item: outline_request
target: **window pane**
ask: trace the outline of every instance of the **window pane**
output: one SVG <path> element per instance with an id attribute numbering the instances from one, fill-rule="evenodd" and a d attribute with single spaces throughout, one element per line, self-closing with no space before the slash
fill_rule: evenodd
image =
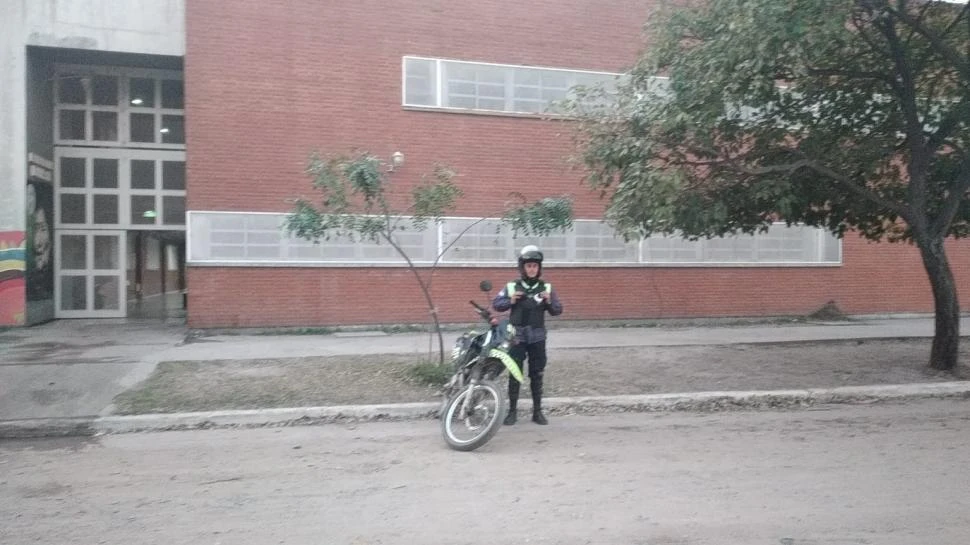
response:
<path id="1" fill-rule="evenodd" d="M 155 189 L 155 161 L 147 160 L 131 160 L 131 189 Z"/>
<path id="2" fill-rule="evenodd" d="M 163 224 L 168 225 L 185 225 L 185 198 L 181 196 L 165 196 L 163 199 Z"/>
<path id="3" fill-rule="evenodd" d="M 162 185 L 164 190 L 186 190 L 185 175 L 185 163 L 182 161 L 163 161 L 163 178 Z"/>
<path id="4" fill-rule="evenodd" d="M 137 224 L 148 225 L 155 224 L 156 213 L 155 208 L 155 196 L 133 195 L 131 198 L 131 224 Z"/>
<path id="5" fill-rule="evenodd" d="M 86 290 L 86 277 L 82 276 L 61 276 L 61 310 L 86 310 L 87 303 Z"/>
<path id="6" fill-rule="evenodd" d="M 568 89 L 570 85 L 569 81 L 572 74 L 565 72 L 550 70 L 544 70 L 541 75 L 542 86 L 545 88 Z"/>
<path id="7" fill-rule="evenodd" d="M 118 159 L 94 159 L 93 172 L 93 187 L 98 188 L 118 188 Z"/>
<path id="8" fill-rule="evenodd" d="M 514 89 L 514 97 L 517 99 L 540 99 L 540 88 L 537 86 L 516 86 Z"/>
<path id="9" fill-rule="evenodd" d="M 540 82 L 540 77 L 541 71 L 536 69 L 522 68 L 514 70 L 514 81 L 516 85 L 531 85 L 538 86 Z"/>
<path id="10" fill-rule="evenodd" d="M 184 97 L 183 82 L 180 80 L 162 80 L 162 107 L 169 109 L 184 109 Z"/>
<path id="11" fill-rule="evenodd" d="M 454 97 L 459 95 L 472 96 L 476 95 L 476 84 L 472 82 L 466 82 L 456 81 L 454 82 L 449 82 L 448 87 L 448 94 Z"/>
<path id="12" fill-rule="evenodd" d="M 431 60 L 417 59 L 406 59 L 405 64 L 406 77 L 405 86 L 405 104 L 431 106 L 436 105 L 436 87 L 435 62 Z"/>
<path id="13" fill-rule="evenodd" d="M 106 236 L 94 236 L 94 268 L 102 270 L 113 270 L 119 268 L 119 238 L 116 234 Z"/>
<path id="14" fill-rule="evenodd" d="M 119 293 L 119 276 L 108 275 L 110 276 L 94 276 L 94 310 L 117 310 L 120 308 Z"/>
<path id="15" fill-rule="evenodd" d="M 82 110 L 61 110 L 59 118 L 60 127 L 59 134 L 59 138 L 63 140 L 84 140 L 86 136 L 85 125 L 85 112 Z"/>
<path id="16" fill-rule="evenodd" d="M 560 101 L 565 99 L 567 95 L 567 91 L 564 89 L 543 89 L 543 98 L 546 103 L 554 101 Z"/>
<path id="17" fill-rule="evenodd" d="M 541 113 L 544 109 L 544 104 L 539 101 L 514 101 L 514 111 L 519 112 Z"/>
<path id="18" fill-rule="evenodd" d="M 94 276 L 94 310 L 117 310 L 120 308 L 119 291 L 119 284 L 120 280 L 119 276 L 110 275 L 106 276 Z"/>
<path id="19" fill-rule="evenodd" d="M 130 114 L 130 138 L 132 142 L 142 142 L 155 143 L 154 114 Z"/>
<path id="20" fill-rule="evenodd" d="M 83 235 L 62 235 L 60 240 L 61 268 L 71 270 L 82 270 L 86 268 L 86 237 Z"/>
<path id="21" fill-rule="evenodd" d="M 95 224 L 117 224 L 119 221 L 119 211 L 118 213 L 119 197 L 116 195 L 100 194 L 93 195 L 93 211 Z"/>
<path id="22" fill-rule="evenodd" d="M 110 76 L 94 76 L 92 86 L 93 86 L 92 101 L 94 105 L 106 105 L 113 106 L 118 104 L 118 81 L 116 77 Z"/>
<path id="23" fill-rule="evenodd" d="M 162 143 L 181 144 L 185 143 L 184 116 L 162 115 L 162 126 L 160 130 L 162 134 Z"/>
<path id="24" fill-rule="evenodd" d="M 505 109 L 505 104 L 504 100 L 486 99 L 483 98 L 478 101 L 478 108 L 483 109 L 494 110 L 501 111 Z"/>
<path id="25" fill-rule="evenodd" d="M 447 99 L 446 105 L 450 107 L 459 108 L 476 108 L 476 101 L 474 97 L 457 96 L 453 97 L 449 96 Z"/>
<path id="26" fill-rule="evenodd" d="M 819 235 L 823 237 L 823 261 L 828 262 L 835 263 L 839 262 L 840 256 L 840 240 L 829 233 L 826 232 Z"/>
<path id="27" fill-rule="evenodd" d="M 61 187 L 85 187 L 85 158 L 72 158 L 62 157 L 60 160 L 60 183 Z"/>
<path id="28" fill-rule="evenodd" d="M 81 77 L 77 75 L 63 75 L 58 78 L 58 102 L 62 104 L 86 104 L 86 95 L 84 87 L 81 81 Z"/>
<path id="29" fill-rule="evenodd" d="M 132 106 L 153 108 L 155 105 L 155 80 L 144 78 L 131 78 L 129 83 L 130 87 L 130 103 Z"/>
<path id="30" fill-rule="evenodd" d="M 63 194 L 60 196 L 61 210 L 61 223 L 81 224 L 86 223 L 86 218 L 85 195 L 81 194 Z"/>
<path id="31" fill-rule="evenodd" d="M 502 99 L 505 95 L 505 89 L 504 85 L 481 84 L 478 88 L 478 94 L 483 97 Z"/>
<path id="32" fill-rule="evenodd" d="M 92 115 L 93 135 L 92 139 L 98 141 L 118 141 L 118 132 L 117 127 L 118 115 L 114 112 L 110 112 L 94 111 Z"/>

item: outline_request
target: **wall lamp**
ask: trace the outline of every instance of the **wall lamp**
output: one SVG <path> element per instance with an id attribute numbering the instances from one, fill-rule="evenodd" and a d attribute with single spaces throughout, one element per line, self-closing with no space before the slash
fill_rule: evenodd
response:
<path id="1" fill-rule="evenodd" d="M 405 159 L 404 155 L 401 151 L 396 151 L 391 155 L 390 162 L 387 167 L 387 171 L 392 173 L 395 169 L 404 165 Z"/>

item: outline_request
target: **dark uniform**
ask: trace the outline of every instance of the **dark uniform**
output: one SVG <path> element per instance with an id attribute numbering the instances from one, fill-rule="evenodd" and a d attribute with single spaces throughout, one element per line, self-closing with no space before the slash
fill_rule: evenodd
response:
<path id="1" fill-rule="evenodd" d="M 518 266 L 521 277 L 505 286 L 494 299 L 492 305 L 497 311 L 510 310 L 510 321 L 516 328 L 516 342 L 509 353 L 522 369 L 524 362 L 528 358 L 528 372 L 533 402 L 533 421 L 543 425 L 548 423 L 542 412 L 541 402 L 543 389 L 543 377 L 547 359 L 546 354 L 546 330 L 544 325 L 545 313 L 555 316 L 561 314 L 563 310 L 561 303 L 551 284 L 540 279 L 543 256 L 534 246 L 526 246 L 518 258 Z M 508 390 L 510 408 L 504 424 L 516 423 L 516 412 L 520 383 L 510 376 Z M 539 272 L 533 279 L 526 276 L 525 263 L 539 263 Z M 523 294 L 513 303 L 511 298 L 517 293 Z"/>

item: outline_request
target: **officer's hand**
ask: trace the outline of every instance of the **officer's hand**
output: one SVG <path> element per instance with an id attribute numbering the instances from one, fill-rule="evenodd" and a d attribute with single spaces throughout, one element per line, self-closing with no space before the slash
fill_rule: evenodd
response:
<path id="1" fill-rule="evenodd" d="M 548 302 L 550 298 L 549 292 L 542 291 L 540 296 L 544 300 L 542 301 Z"/>
<path id="2" fill-rule="evenodd" d="M 512 303 L 518 302 L 516 301 L 521 298 L 525 295 L 524 292 L 519 291 L 514 293 L 511 297 L 511 299 Z"/>

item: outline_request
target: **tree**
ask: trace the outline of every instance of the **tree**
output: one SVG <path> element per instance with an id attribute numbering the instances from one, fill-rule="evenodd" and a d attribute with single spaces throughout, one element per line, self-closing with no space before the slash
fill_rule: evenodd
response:
<path id="1" fill-rule="evenodd" d="M 711 0 L 662 9 L 647 25 L 648 47 L 614 93 L 590 88 L 565 105 L 565 114 L 578 120 L 579 158 L 586 168 L 588 181 L 608 198 L 607 218 L 628 237 L 675 233 L 692 238 L 763 231 L 775 220 L 821 227 L 841 237 L 853 230 L 869 240 L 911 243 L 918 247 L 935 302 L 935 331 L 930 360 L 932 368 L 950 370 L 957 364 L 960 308 L 943 240 L 970 234 L 970 7 L 934 0 Z"/>
<path id="2" fill-rule="evenodd" d="M 296 199 L 294 212 L 287 217 L 283 227 L 288 233 L 318 243 L 336 236 L 390 245 L 405 262 L 417 282 L 428 307 L 438 342 L 440 363 L 444 364 L 444 342 L 437 310 L 431 289 L 434 274 L 442 257 L 469 229 L 489 218 L 484 217 L 469 225 L 438 253 L 424 275 L 395 235 L 403 230 L 422 231 L 441 221 L 446 214 L 454 210 L 464 192 L 452 181 L 457 174 L 447 166 L 435 164 L 432 175 L 422 177 L 422 181 L 411 190 L 410 197 L 389 194 L 388 169 L 373 155 L 364 152 L 351 157 L 342 156 L 322 157 L 318 154 L 312 156 L 306 172 L 313 180 L 313 186 L 321 193 L 319 203 L 303 198 Z M 515 232 L 543 236 L 558 230 L 565 230 L 572 226 L 572 204 L 570 199 L 548 197 L 529 204 L 522 195 L 515 194 L 505 210 L 501 220 Z M 404 201 L 402 206 L 391 204 Z"/>

